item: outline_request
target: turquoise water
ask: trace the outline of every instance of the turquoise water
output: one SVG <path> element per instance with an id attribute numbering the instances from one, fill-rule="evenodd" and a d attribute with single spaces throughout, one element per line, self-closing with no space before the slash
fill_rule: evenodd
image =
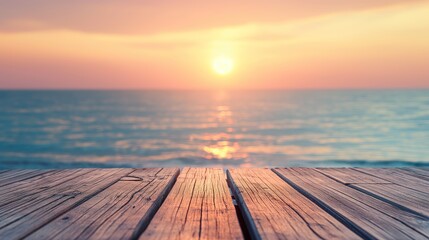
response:
<path id="1" fill-rule="evenodd" d="M 81 167 L 136 167 L 183 166 L 257 167 L 266 166 L 429 166 L 429 90 L 337 90 L 323 91 L 310 90 L 306 91 L 245 91 L 221 92 L 199 91 L 0 91 L 0 168 L 58 168 Z"/>

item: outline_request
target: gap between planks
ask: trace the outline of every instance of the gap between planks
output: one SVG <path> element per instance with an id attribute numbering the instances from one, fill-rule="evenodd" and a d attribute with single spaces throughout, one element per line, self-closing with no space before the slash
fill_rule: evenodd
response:
<path id="1" fill-rule="evenodd" d="M 123 239 L 135 239 L 142 233 L 149 223 L 162 203 L 175 181 L 179 173 L 178 169 L 159 168 L 157 169 L 138 169 L 121 177 L 115 182 L 91 198 L 70 210 L 43 226 L 28 237 L 27 239 L 96 239 L 102 238 Z"/>
<path id="2" fill-rule="evenodd" d="M 397 175 L 395 179 L 390 177 L 384 178 L 383 176 L 387 175 L 391 172 L 383 172 L 383 170 L 379 170 L 382 174 L 368 174 L 368 170 L 364 169 L 348 168 L 321 168 L 315 170 L 338 182 L 386 202 L 404 210 L 421 216 L 428 219 L 429 213 L 429 202 L 428 204 L 429 194 L 423 190 L 425 189 L 429 189 L 429 182 L 423 181 L 414 177 L 415 182 L 417 180 L 422 184 L 428 184 L 424 187 L 417 188 L 415 187 L 406 187 L 402 185 L 397 185 L 398 181 L 400 183 L 403 178 Z M 395 170 L 396 172 L 400 172 L 402 170 Z M 355 181 L 356 179 L 360 179 L 360 181 Z M 413 181 L 412 177 L 409 181 Z"/>
<path id="3" fill-rule="evenodd" d="M 366 239 L 390 238 L 397 239 L 425 239 L 429 237 L 428 219 L 419 215 L 405 211 L 389 203 L 373 197 L 339 182 L 321 173 L 314 169 L 304 168 L 283 168 L 272 170 L 281 178 L 314 202 L 341 221 L 347 226 Z"/>
<path id="4" fill-rule="evenodd" d="M 277 176 L 274 172 L 269 169 L 228 169 L 227 175 L 232 187 L 238 203 L 243 213 L 253 239 L 361 239 L 336 219 Z"/>
<path id="5" fill-rule="evenodd" d="M 381 206 L 386 209 L 386 213 L 381 213 L 379 217 L 393 222 L 395 226 L 402 226 L 397 221 L 402 222 L 406 227 L 402 230 L 408 233 L 404 235 L 396 231 L 401 229 L 393 229 L 394 234 L 384 233 L 378 229 L 372 229 L 361 222 L 356 223 L 356 218 L 348 213 L 346 208 L 336 206 L 332 206 L 327 198 L 322 195 L 314 194 L 314 190 L 303 187 L 302 183 L 297 183 L 295 179 L 290 180 L 285 173 L 278 169 L 268 169 L 285 184 L 278 182 L 279 186 L 284 186 L 284 184 L 296 190 L 306 199 L 314 203 L 330 215 L 360 236 L 369 239 L 381 237 L 404 236 L 419 238 L 419 237 L 428 238 L 427 217 L 424 220 L 421 215 L 416 211 L 412 210 L 413 206 L 408 204 L 406 208 L 401 204 L 401 196 L 397 195 L 385 195 L 374 187 L 378 185 L 394 185 L 395 179 L 388 175 L 377 176 L 377 174 L 381 170 L 368 170 L 369 174 L 364 170 L 355 170 L 363 175 L 342 173 L 344 172 L 332 171 L 328 169 L 305 169 L 311 173 L 316 172 L 325 177 L 321 177 L 317 174 L 313 175 L 336 186 L 351 195 L 346 197 L 352 202 L 355 201 L 349 197 L 354 196 L 360 197 L 368 202 L 367 206 L 362 205 L 362 203 L 356 202 L 360 206 L 367 210 L 375 206 Z M 255 219 L 246 217 L 246 215 L 251 215 L 251 211 L 242 205 L 247 201 L 239 201 L 242 194 L 237 188 L 233 177 L 229 175 L 229 170 L 227 170 L 227 178 L 223 178 L 227 193 L 224 197 L 230 200 L 232 206 L 238 222 L 243 221 L 239 218 L 244 216 L 244 224 L 238 227 L 245 238 L 250 231 L 252 237 L 256 239 L 260 238 L 261 234 L 254 223 Z M 39 174 L 29 170 L 20 170 L 15 177 L 12 171 L 3 171 L 0 175 L 4 174 L 3 179 L 9 181 L 0 189 L 7 189 L 9 198 L 2 198 L 3 205 L 7 205 L 11 203 L 9 199 L 14 196 L 22 196 L 29 199 L 30 195 L 22 195 L 24 192 L 12 192 L 13 187 L 21 186 L 29 187 L 32 179 L 44 180 L 42 176 L 53 178 L 59 174 L 49 171 Z M 404 174 L 407 184 L 402 182 L 398 182 L 400 188 L 407 188 L 413 191 L 419 191 L 427 195 L 425 187 L 428 185 L 426 174 L 427 170 L 415 169 L 401 169 L 394 174 Z M 83 205 L 108 189 L 120 181 L 138 182 L 144 179 L 134 173 L 135 169 L 133 171 L 123 176 L 97 192 L 90 194 L 66 208 L 62 210 L 64 214 L 71 212 Z M 161 201 L 158 206 L 149 211 L 144 223 L 137 224 L 132 233 L 131 238 L 136 238 L 143 232 L 142 237 L 160 210 L 165 204 Z M 170 188 L 166 190 L 166 196 L 163 200 L 170 197 L 172 188 L 176 187 L 177 175 Z M 37 232 L 53 222 L 56 219 L 52 217 L 46 224 L 34 229 L 31 233 Z M 202 231 L 202 217 L 199 220 L 199 229 L 198 237 L 203 236 Z M 36 197 L 40 195 L 35 189 L 30 189 L 32 194 Z M 203 206 L 203 200 L 198 200 L 196 201 L 198 206 Z M 24 176 L 27 171 L 33 175 L 30 177 Z M 61 190 L 60 185 L 52 185 L 57 189 Z M 54 192 L 49 189 L 45 189 L 39 188 L 43 191 Z M 261 179 L 261 185 L 267 179 Z M 396 214 L 396 219 L 389 219 Z M 413 173 L 418 171 L 419 175 L 413 175 Z M 416 182 L 416 184 L 409 186 L 411 182 Z M 411 232 L 409 228 L 414 229 L 416 232 Z M 61 213 L 59 213 L 57 218 L 60 219 Z M 0 227 L 0 236 L 3 233 Z M 349 180 L 343 180 L 348 176 Z M 234 201 L 238 203 L 234 207 Z M 428 210 L 425 206 L 422 210 Z M 204 200 L 205 195 L 203 193 L 202 197 Z M 266 191 L 263 187 L 261 191 Z M 363 187 L 370 188 L 365 190 Z M 228 179 L 228 185 L 225 181 Z M 183 172 L 177 173 L 181 175 Z M 422 218 L 426 224 L 422 222 Z M 389 229 L 389 225 L 385 228 Z M 123 235 L 129 237 L 131 235 Z M 242 238 L 243 236 L 235 238 Z"/>

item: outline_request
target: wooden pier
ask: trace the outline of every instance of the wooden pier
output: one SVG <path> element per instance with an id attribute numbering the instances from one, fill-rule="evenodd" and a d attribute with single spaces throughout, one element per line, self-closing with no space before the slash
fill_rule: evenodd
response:
<path id="1" fill-rule="evenodd" d="M 0 239 L 186 239 L 400 239 L 429 239 L 429 169 L 421 168 L 374 169 L 362 168 L 320 168 L 234 169 L 194 168 L 152 168 L 148 169 L 79 169 L 57 170 L 0 170 Z"/>

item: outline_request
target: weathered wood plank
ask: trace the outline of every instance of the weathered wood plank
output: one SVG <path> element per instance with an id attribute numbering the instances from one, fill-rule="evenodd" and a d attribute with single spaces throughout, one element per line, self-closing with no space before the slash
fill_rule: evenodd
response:
<path id="1" fill-rule="evenodd" d="M 399 169 L 402 171 L 416 177 L 420 178 L 424 180 L 429 181 L 429 168 L 402 168 L 404 169 Z"/>
<path id="2" fill-rule="evenodd" d="M 380 184 L 372 183 L 377 181 L 378 178 L 353 169 L 318 169 L 318 171 L 335 179 L 336 179 L 345 184 L 350 184 L 350 186 L 361 191 L 388 202 L 413 212 L 427 216 L 429 216 L 429 192 L 424 193 L 413 189 L 392 183 L 388 184 Z M 364 183 L 352 183 L 347 180 L 354 179 L 367 179 L 369 178 L 375 180 L 370 183 L 362 181 Z"/>
<path id="3" fill-rule="evenodd" d="M 423 193 L 427 193 L 429 186 L 429 182 L 425 180 L 419 178 L 408 174 L 405 174 L 398 170 L 393 168 L 389 169 L 383 168 L 356 168 L 357 171 L 363 172 L 386 180 L 401 186 L 419 191 Z"/>
<path id="4" fill-rule="evenodd" d="M 350 168 L 319 168 L 315 169 L 322 173 L 328 175 L 332 178 L 344 184 L 356 184 L 360 183 L 371 184 L 391 184 L 391 182 L 385 180 L 371 175 L 365 174 L 355 174 L 360 172 L 358 172 Z"/>
<path id="5" fill-rule="evenodd" d="M 13 170 L 5 170 L 4 172 L 0 173 L 0 181 L 3 181 L 9 178 L 15 178 L 13 177 L 23 176 L 36 172 L 41 173 L 39 172 L 44 172 L 49 171 L 51 170 L 44 170 L 26 169 L 17 169 Z"/>
<path id="6" fill-rule="evenodd" d="M 239 239 L 243 238 L 238 220 L 227 185 L 225 175 L 222 169 L 207 169 L 185 168 L 179 176 L 176 183 L 164 203 L 140 238 L 141 239 Z"/>
<path id="7" fill-rule="evenodd" d="M 244 213 L 244 217 L 249 226 L 252 236 L 257 239 L 360 239 L 358 236 L 337 220 L 278 177 L 275 173 L 268 169 L 233 169 L 228 171 L 228 177 L 240 206 Z"/>
<path id="8" fill-rule="evenodd" d="M 428 218 L 400 209 L 392 205 L 347 186 L 332 179 L 313 169 L 303 168 L 294 168 L 292 169 L 275 169 L 274 171 L 285 180 L 339 219 L 356 231 L 359 232 L 367 238 L 374 239 L 427 239 L 429 236 L 429 223 Z"/>
<path id="9" fill-rule="evenodd" d="M 123 239 L 136 238 L 149 223 L 149 226 L 140 239 L 189 238 L 239 239 L 243 237 L 227 188 L 223 171 L 219 169 L 185 169 L 182 179 L 173 188 L 171 193 L 150 224 L 149 222 L 172 183 L 177 170 L 144 169 L 135 171 L 115 169 L 104 170 L 90 169 L 68 170 L 8 170 L 0 171 L 0 239 L 18 239 L 26 236 L 31 239 L 95 239 L 102 238 Z M 240 204 L 249 218 L 246 219 L 256 238 L 266 237 L 259 232 L 271 232 L 270 237 L 277 238 L 298 236 L 305 238 L 341 238 L 342 227 L 351 232 L 335 219 L 328 219 L 325 210 L 362 236 L 367 238 L 420 239 L 429 239 L 428 198 L 429 170 L 419 168 L 389 169 L 324 169 L 287 169 L 275 170 L 286 182 L 273 175 L 281 183 L 272 184 L 272 171 L 259 169 L 231 170 L 230 176 Z M 248 207 L 252 204 L 259 204 L 258 218 Z M 273 219 L 262 230 L 258 229 L 267 219 Z M 305 194 L 317 204 L 297 192 L 294 188 Z M 264 171 L 263 177 L 253 172 Z M 245 191 L 240 192 L 239 184 Z M 240 173 L 247 170 L 252 173 Z"/>
<path id="10" fill-rule="evenodd" d="M 23 169 L 18 169 L 16 170 L 4 170 L 0 175 L 0 180 L 4 180 L 11 177 L 27 173 L 28 172 L 33 170 Z"/>
<path id="11" fill-rule="evenodd" d="M 49 170 L 11 170 L 0 174 L 0 187 L 10 184 L 28 179 L 50 172 Z"/>
<path id="12" fill-rule="evenodd" d="M 140 169 L 133 172 L 87 201 L 65 213 L 27 237 L 27 239 L 126 239 L 135 238 L 139 235 L 141 230 L 146 227 L 173 185 L 176 178 L 179 173 L 179 168 L 169 169 L 151 168 L 153 169 Z"/>
<path id="13" fill-rule="evenodd" d="M 395 184 L 383 185 L 371 184 L 373 185 L 363 184 L 353 184 L 352 186 L 357 189 L 380 198 L 381 199 L 391 203 L 396 204 L 405 209 L 410 210 L 423 215 L 429 217 L 429 193 L 424 193 L 400 186 Z"/>
<path id="14" fill-rule="evenodd" d="M 26 236 L 72 208 L 96 194 L 120 179 L 123 176 L 131 172 L 132 169 L 99 169 L 95 170 L 81 170 L 86 172 L 86 174 L 77 176 L 73 178 L 63 178 L 62 184 L 47 182 L 45 180 L 44 184 L 34 185 L 33 188 L 38 189 L 43 189 L 43 191 L 36 191 L 32 194 L 19 198 L 18 196 L 14 201 L 3 204 L 0 208 L 0 239 L 19 239 Z"/>
<path id="15" fill-rule="evenodd" d="M 90 172 L 95 171 L 94 169 L 74 169 L 70 170 L 62 170 L 52 171 L 42 175 L 37 176 L 31 179 L 27 179 L 7 185 L 0 187 L 0 193 L 2 197 L 0 200 L 0 206 L 2 206 L 14 202 L 17 204 L 16 200 L 31 196 L 36 196 L 49 189 L 62 184 L 65 182 L 78 178 Z"/>

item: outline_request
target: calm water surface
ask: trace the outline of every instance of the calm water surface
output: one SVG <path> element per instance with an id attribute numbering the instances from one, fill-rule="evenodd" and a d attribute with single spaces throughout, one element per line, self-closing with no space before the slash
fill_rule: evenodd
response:
<path id="1" fill-rule="evenodd" d="M 429 90 L 393 90 L 339 91 L 253 91 L 221 92 L 199 91 L 0 91 L 0 168 L 130 167 L 189 166 L 219 166 L 223 167 L 242 166 L 429 166 Z"/>

